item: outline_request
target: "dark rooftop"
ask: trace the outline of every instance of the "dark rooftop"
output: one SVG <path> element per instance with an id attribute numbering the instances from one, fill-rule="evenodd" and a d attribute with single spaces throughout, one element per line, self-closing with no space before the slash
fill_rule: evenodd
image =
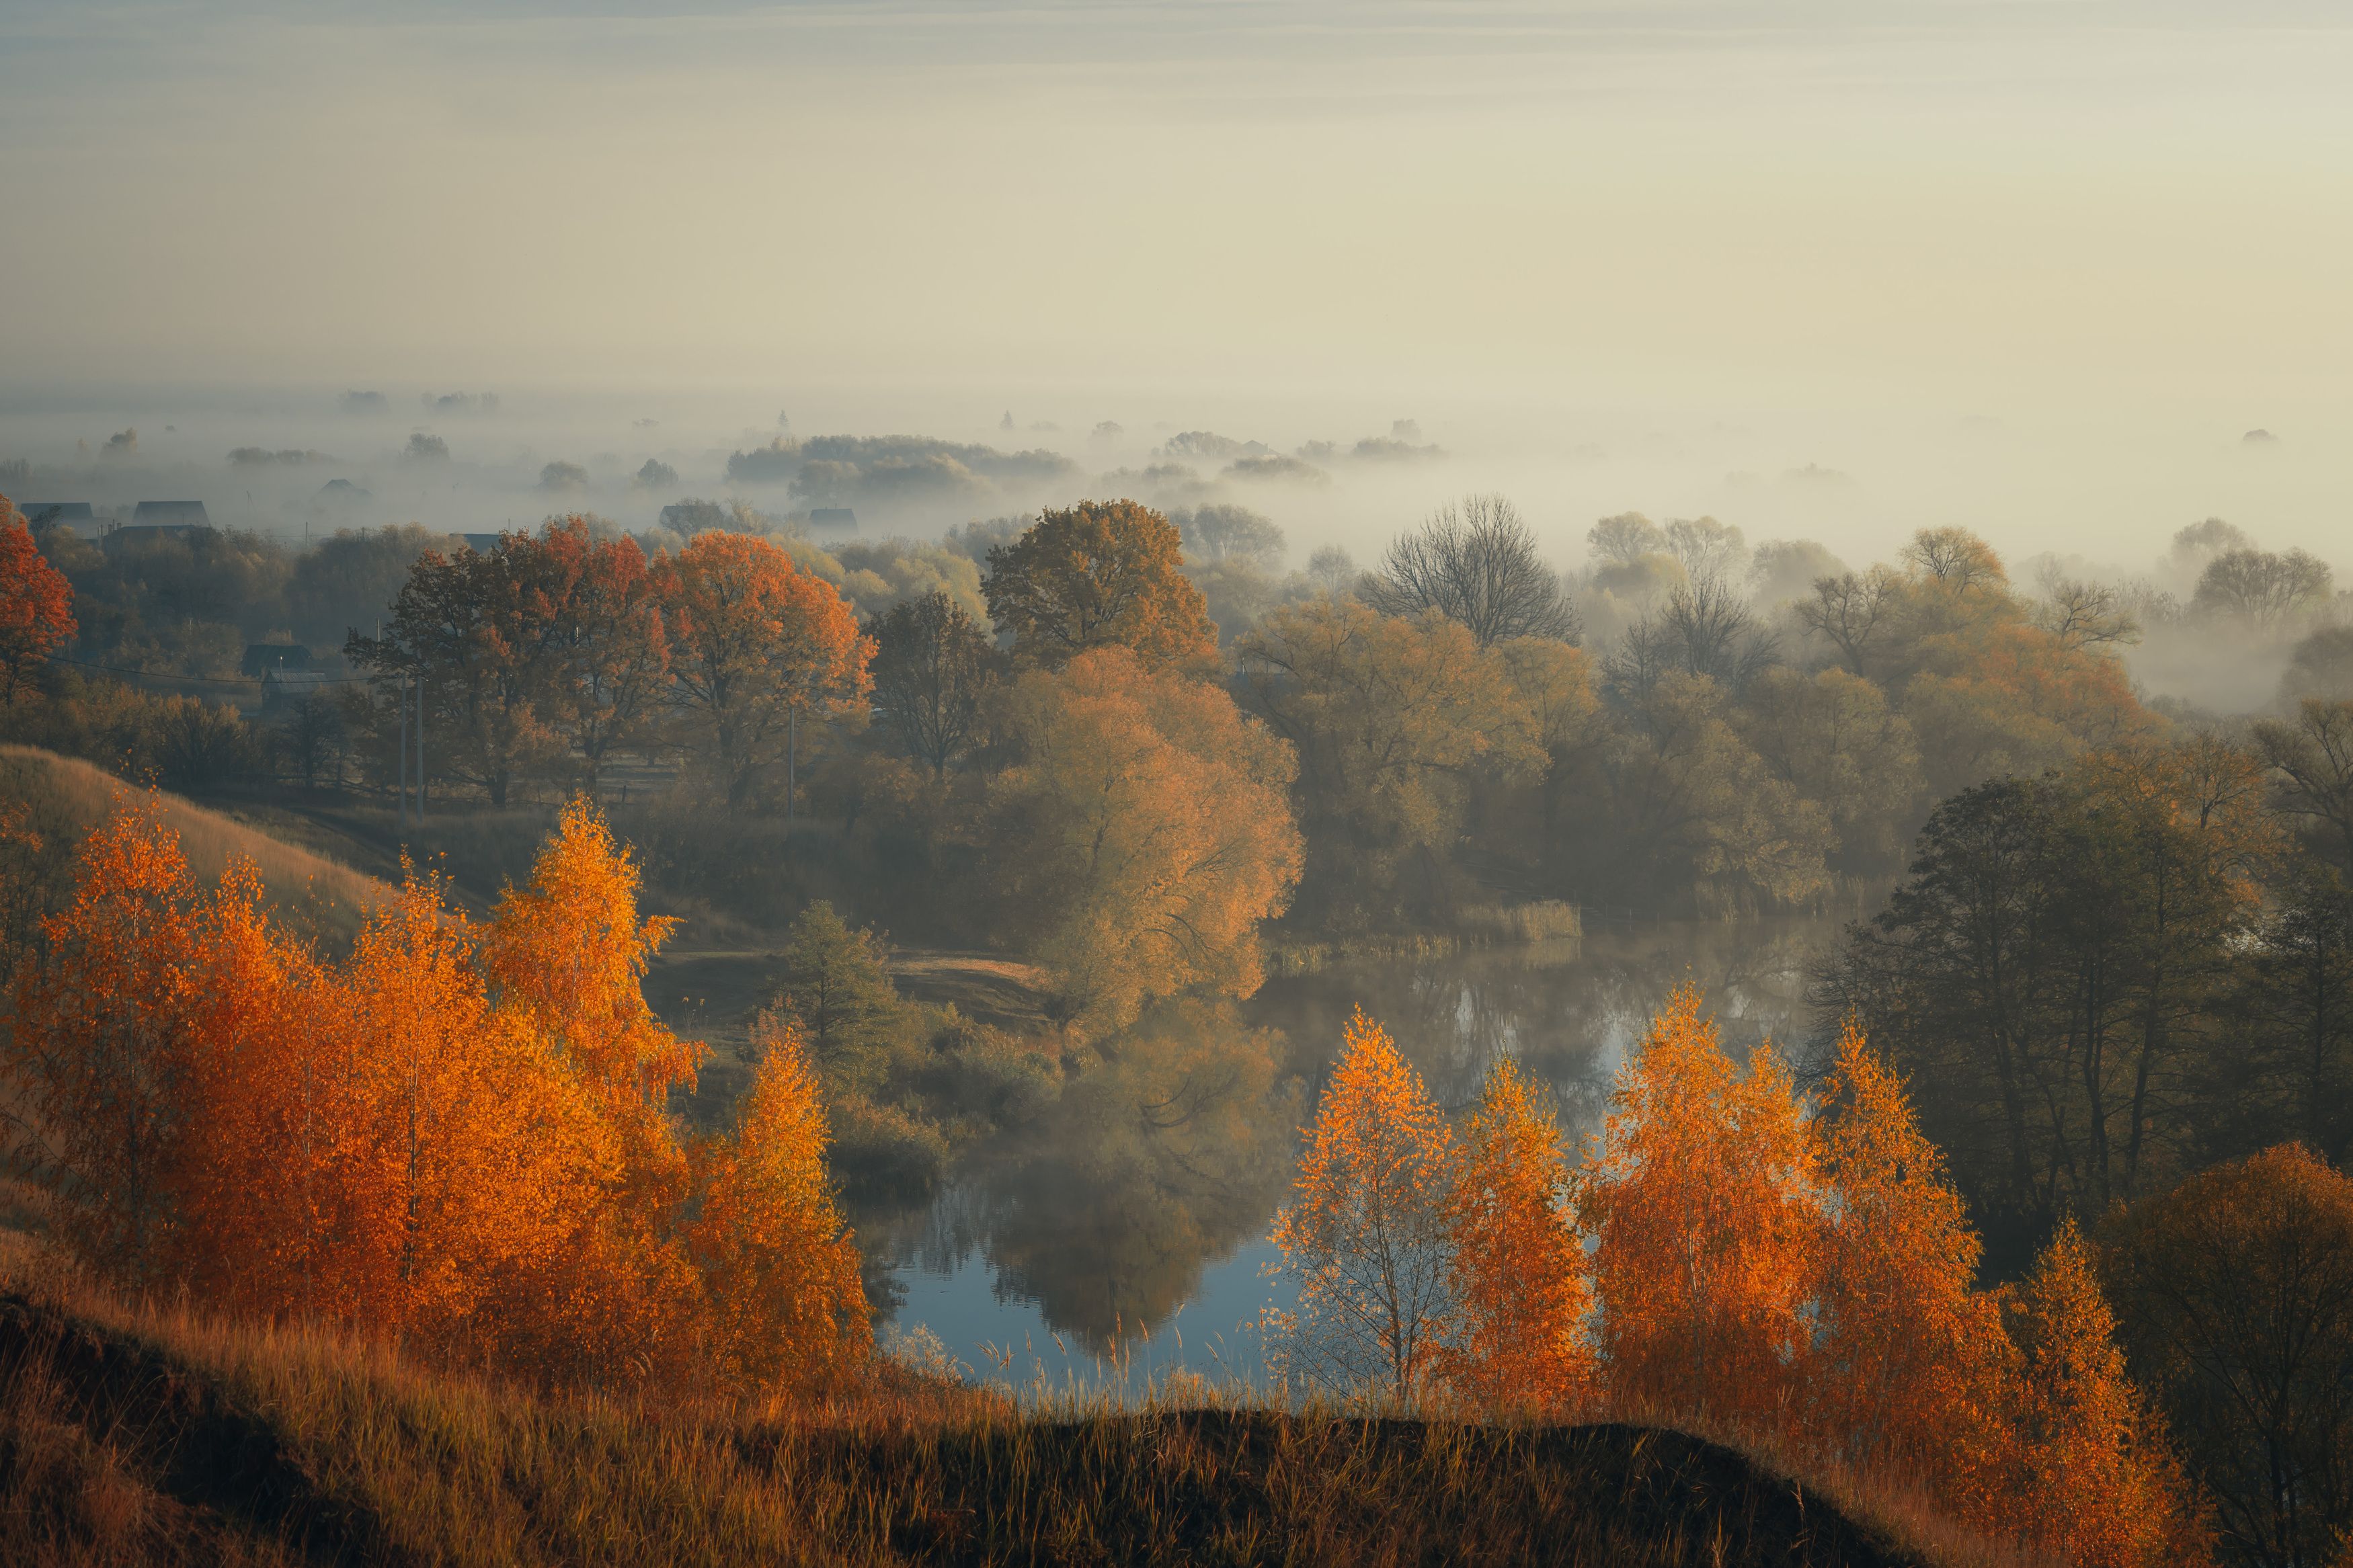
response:
<path id="1" fill-rule="evenodd" d="M 180 526 L 210 527 L 210 521 L 204 503 L 199 500 L 151 500 L 138 502 L 132 521 L 132 526 Z"/>

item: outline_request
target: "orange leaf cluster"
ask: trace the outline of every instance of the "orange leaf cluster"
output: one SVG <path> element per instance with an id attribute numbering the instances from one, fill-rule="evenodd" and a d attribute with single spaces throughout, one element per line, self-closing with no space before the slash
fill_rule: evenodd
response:
<path id="1" fill-rule="evenodd" d="M 1508 1058 L 1491 1071 L 1480 1103 L 1465 1122 L 1448 1216 L 1458 1312 L 1456 1336 L 1440 1360 L 1446 1383 L 1482 1408 L 1542 1412 L 1575 1410 L 1590 1397 L 1598 1376 L 1598 1362 L 1585 1332 L 1593 1300 L 1582 1246 L 1567 1218 L 1570 1176 L 1558 1126 Z"/>
<path id="2" fill-rule="evenodd" d="M 0 704 L 14 704 L 20 685 L 32 667 L 77 633 L 70 586 L 43 556 L 18 510 L 5 496 L 0 496 Z"/>
<path id="3" fill-rule="evenodd" d="M 762 770 L 786 754 L 796 720 L 829 718 L 856 710 L 871 689 L 868 667 L 873 649 L 837 590 L 800 569 L 776 546 L 749 535 L 713 531 L 697 536 L 674 556 L 662 556 L 653 565 L 653 582 L 665 616 L 674 695 L 711 752 L 731 806 L 745 803 Z"/>
<path id="4" fill-rule="evenodd" d="M 47 923 L 48 956 L 22 973 L 0 1067 L 17 1105 L 16 1152 L 48 1194 L 59 1237 L 100 1275 L 131 1287 L 184 1286 L 201 1300 L 256 1315 L 332 1321 L 554 1384 L 714 1373 L 770 1385 L 863 1352 L 855 1258 L 820 1180 L 824 1122 L 797 1041 L 779 1040 L 738 1128 L 725 1137 L 685 1145 L 665 1109 L 671 1090 L 692 1084 L 702 1047 L 676 1039 L 646 1010 L 638 983 L 669 924 L 638 918 L 635 866 L 585 802 L 565 810 L 527 886 L 511 889 L 481 926 L 446 906 L 439 884 L 417 876 L 369 921 L 348 961 L 330 963 L 270 923 L 253 868 L 234 865 L 215 889 L 199 889 L 155 801 L 134 802 L 90 835 L 72 905 Z M 802 1280 L 783 1295 L 745 1286 L 737 1270 Z M 698 1361 L 705 1345 L 762 1347 Z M 820 1279 L 833 1310 L 811 1312 Z"/>
<path id="5" fill-rule="evenodd" d="M 1495 1413 L 1596 1414 L 1745 1432 L 1927 1490 L 1969 1523 L 2096 1568 L 2200 1560 L 2207 1551 L 2186 1479 L 2126 1370 L 2084 1240 L 2065 1226 L 2021 1287 L 1989 1294 L 1974 1284 L 1980 1246 L 1896 1079 L 1849 1028 L 1819 1104 L 1808 1105 L 1768 1044 L 1736 1068 L 1693 987 L 1676 992 L 1622 1069 L 1598 1149 L 1571 1172 L 1556 1129 L 1509 1061 L 1499 1064 L 1458 1138 L 1386 1033 L 1358 1013 L 1309 1134 L 1293 1197 L 1273 1235 L 1302 1289 L 1299 1311 L 1276 1322 L 1282 1372 L 1328 1387 L 1443 1396 Z"/>
<path id="6" fill-rule="evenodd" d="M 1293 1202 L 1277 1214 L 1272 1237 L 1301 1284 L 1297 1310 L 1273 1324 L 1280 1370 L 1303 1381 L 1413 1394 L 1422 1389 L 1451 1330 L 1446 1219 L 1454 1150 L 1447 1121 L 1387 1033 L 1358 1009 L 1346 1026 L 1342 1053 L 1318 1108 L 1299 1167 Z"/>
<path id="7" fill-rule="evenodd" d="M 1745 1076 L 1735 1069 L 1692 987 L 1676 991 L 1621 1076 L 1599 1155 L 1583 1185 L 1582 1208 L 1598 1238 L 1595 1260 L 1602 1339 L 1614 1394 L 1638 1405 L 1697 1413 L 1736 1424 L 1777 1421 L 1792 1398 L 1792 1371 L 1803 1347 L 1814 1184 L 1806 1125 L 1787 1070 L 1768 1047 L 1758 1049 Z"/>
<path id="8" fill-rule="evenodd" d="M 1033 670 L 1013 685 L 1002 705 L 1004 726 L 1021 760 L 993 782 L 1000 838 L 1008 853 L 1007 900 L 1052 922 L 1035 938 L 1038 954 L 1059 973 L 1082 1016 L 1109 1028 L 1130 1023 L 1147 1002 L 1193 990 L 1249 996 L 1261 982 L 1259 923 L 1283 911 L 1299 873 L 1303 847 L 1287 805 L 1294 763 L 1291 749 L 1213 685 L 1141 663 L 1126 648 L 1109 646 L 1075 656 L 1055 675 Z"/>

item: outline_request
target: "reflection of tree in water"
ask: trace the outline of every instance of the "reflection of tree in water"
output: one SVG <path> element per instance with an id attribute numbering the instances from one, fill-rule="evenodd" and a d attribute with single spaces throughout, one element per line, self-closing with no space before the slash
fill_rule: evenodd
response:
<path id="1" fill-rule="evenodd" d="M 1727 1043 L 1742 1052 L 1767 1035 L 1790 1044 L 1804 1023 L 1807 970 L 1837 937 L 1835 921 L 1783 920 L 1600 932 L 1577 942 L 1341 969 L 1271 982 L 1246 1009 L 1250 1029 L 1226 1009 L 1168 1008 L 1120 1038 L 1103 1065 L 1066 1087 L 1056 1107 L 1023 1137 L 987 1151 L 927 1208 L 856 1215 L 876 1306 L 895 1306 L 890 1261 L 948 1274 L 976 1251 L 989 1261 L 998 1296 L 1035 1300 L 1048 1322 L 1096 1352 L 1151 1323 L 1155 1332 L 1198 1289 L 1205 1267 L 1264 1235 L 1291 1176 L 1299 1123 L 1335 1051 L 1349 1008 L 1360 1003 L 1388 1026 L 1450 1110 L 1474 1101 L 1489 1065 L 1506 1052 L 1552 1086 L 1567 1129 L 1597 1129 L 1617 1064 L 1672 988 L 1687 979 L 1702 985 Z"/>
<path id="2" fill-rule="evenodd" d="M 990 1263 L 998 1297 L 1035 1300 L 1049 1324 L 1098 1352 L 1151 1324 L 1156 1329 L 1198 1289 L 1205 1266 L 1262 1233 L 1287 1177 L 1300 1111 L 1298 1085 L 1281 1079 L 1284 1041 L 1266 1031 L 1246 1029 L 1226 1009 L 1168 1008 L 1119 1037 L 1109 1060 L 1070 1085 L 1042 1123 L 1017 1143 L 995 1150 L 931 1208 L 919 1234 L 902 1237 L 903 1251 L 929 1271 L 948 1272 L 977 1247 Z"/>
<path id="3" fill-rule="evenodd" d="M 1819 919 L 1715 923 L 1684 922 L 1630 931 L 1600 931 L 1578 942 L 1477 952 L 1447 958 L 1348 967 L 1271 982 L 1250 1006 L 1251 1016 L 1287 1032 L 1301 1052 L 1300 1066 L 1318 1088 L 1350 1008 L 1359 1004 L 1389 1029 L 1446 1108 L 1459 1111 L 1475 1100 L 1489 1066 L 1507 1053 L 1552 1086 L 1568 1127 L 1596 1127 L 1616 1066 L 1674 985 L 1688 980 L 1700 984 L 1729 1044 L 1745 1050 L 1767 1035 L 1786 1043 L 1803 1026 L 1806 978 L 1810 963 L 1835 939 L 1835 923 Z"/>

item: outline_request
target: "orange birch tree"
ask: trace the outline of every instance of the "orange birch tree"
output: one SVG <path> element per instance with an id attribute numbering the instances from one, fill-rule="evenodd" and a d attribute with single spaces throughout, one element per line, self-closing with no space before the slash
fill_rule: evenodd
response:
<path id="1" fill-rule="evenodd" d="M 1489 1072 L 1480 1104 L 1462 1128 L 1461 1162 L 1446 1215 L 1452 1251 L 1453 1292 L 1459 1302 L 1459 1339 L 1440 1351 L 1441 1375 L 1456 1392 L 1488 1410 L 1556 1414 L 1575 1408 L 1589 1394 L 1599 1372 L 1584 1323 L 1592 1304 L 1584 1251 L 1568 1211 L 1569 1178 L 1559 1130 L 1549 1108 L 1540 1103 L 1513 1061 L 1504 1058 Z"/>
<path id="2" fill-rule="evenodd" d="M 373 1096 L 363 1040 L 351 1028 L 348 987 L 268 921 L 259 874 L 249 861 L 233 864 L 199 906 L 196 921 L 204 979 L 192 1008 L 185 1109 L 187 1155 L 174 1197 L 183 1237 L 175 1270 L 203 1296 L 241 1310 L 366 1322 L 387 1296 L 360 1239 L 378 1228 L 381 1194 L 366 1155 Z"/>
<path id="3" fill-rule="evenodd" d="M 33 668 L 78 632 L 70 584 L 44 557 L 16 506 L 0 495 L 0 706 L 12 705 Z"/>
<path id="4" fill-rule="evenodd" d="M 161 802 L 152 795 L 131 802 L 92 832 L 78 858 L 78 890 L 69 907 L 45 922 L 49 959 L 20 973 L 13 1026 L 0 1030 L 0 1070 L 15 1091 L 10 1121 L 13 1163 L 46 1193 L 59 1233 L 86 1264 L 132 1289 L 160 1282 L 170 1259 L 177 1221 L 173 1198 L 184 1167 L 191 1025 L 201 987 L 193 882 L 176 837 L 164 823 Z"/>
<path id="5" fill-rule="evenodd" d="M 1850 1024 L 1838 1040 L 1834 1066 L 1812 1127 L 1815 1166 L 1829 1194 L 1812 1274 L 1817 1340 L 1802 1373 L 1809 1440 L 1823 1454 L 1863 1469 L 1896 1469 L 1926 1481 L 1949 1503 L 1972 1516 L 1984 1513 L 2002 1447 L 2002 1399 L 2011 1379 L 2010 1352 L 1995 1302 L 1974 1288 L 1982 1247 L 1945 1172 L 1941 1152 L 1921 1133 L 1901 1082 Z"/>
<path id="6" fill-rule="evenodd" d="M 688 1238 L 706 1287 L 711 1349 L 723 1373 L 749 1384 L 773 1386 L 812 1383 L 864 1361 L 872 1335 L 853 1239 L 839 1219 L 823 1166 L 828 1134 L 813 1065 L 798 1027 L 763 1012 L 753 1035 L 760 1057 L 753 1084 L 737 1105 L 735 1125 L 723 1136 L 698 1143 L 693 1153 L 699 1207 Z"/>
<path id="7" fill-rule="evenodd" d="M 1757 1047 L 1744 1075 L 1734 1068 L 1694 986 L 1676 991 L 1620 1074 L 1597 1158 L 1585 1175 L 1579 1202 L 1599 1240 L 1594 1258 L 1602 1345 L 1612 1396 L 1638 1410 L 1697 1414 L 1757 1426 L 1778 1426 L 1791 1407 L 1796 1366 L 1807 1344 L 1807 1289 L 1817 1211 L 1806 1125 L 1787 1069 L 1767 1043 Z"/>
<path id="8" fill-rule="evenodd" d="M 2017 1392 L 2011 1485 L 2005 1522 L 2027 1542 L 2061 1554 L 2079 1568 L 2148 1568 L 2206 1560 L 2209 1545 L 2192 1508 L 2189 1483 L 2167 1447 L 2161 1424 L 2130 1381 L 2115 1338 L 2115 1320 L 2097 1279 L 2090 1248 L 2073 1220 L 2065 1218 L 2009 1302 L 2013 1332 L 2023 1355 L 2022 1377 Z"/>
<path id="9" fill-rule="evenodd" d="M 372 1073 L 373 1112 L 364 1132 L 381 1195 L 375 1226 L 354 1237 L 383 1281 L 380 1320 L 448 1348 L 472 1347 L 498 1360 L 520 1353 L 512 1347 L 536 1343 L 548 1303 L 535 1286 L 559 1265 L 595 1184 L 590 1110 L 584 1097 L 557 1075 L 541 1041 L 492 1002 L 475 961 L 480 933 L 460 911 L 446 908 L 440 883 L 411 875 L 399 899 L 379 910 L 363 932 L 350 964 L 353 1030 Z"/>
<path id="10" fill-rule="evenodd" d="M 854 1250 L 823 1184 L 824 1121 L 797 1038 L 776 1044 L 731 1135 L 688 1155 L 667 1112 L 670 1092 L 692 1082 L 702 1047 L 675 1039 L 643 1004 L 640 978 L 670 922 L 638 916 L 635 866 L 585 802 L 567 808 L 524 888 L 510 889 L 485 927 L 448 906 L 442 882 L 414 875 L 367 919 L 347 963 L 330 965 L 269 921 L 256 868 L 241 862 L 200 892 L 154 797 L 131 803 L 90 835 L 73 903 L 46 922 L 47 952 L 20 975 L 13 1026 L 0 1034 L 13 1160 L 48 1196 L 58 1236 L 99 1275 L 135 1289 L 183 1286 L 206 1303 L 259 1315 L 318 1318 L 551 1384 L 692 1376 L 698 1347 L 722 1381 L 785 1384 L 859 1360 L 870 1338 Z"/>
<path id="11" fill-rule="evenodd" d="M 584 1191 L 576 1234 L 562 1255 L 559 1274 L 538 1286 L 553 1297 L 546 1353 L 607 1364 L 626 1357 L 646 1363 L 673 1363 L 686 1352 L 696 1280 L 672 1220 L 689 1194 L 689 1163 L 667 1108 L 673 1089 L 691 1089 L 704 1047 L 678 1039 L 647 1007 L 641 984 L 649 961 L 677 922 L 638 916 L 638 868 L 583 796 L 565 808 L 525 886 L 504 891 L 484 935 L 480 963 L 502 1011 L 534 1040 L 583 1111 L 578 1122 Z"/>
<path id="12" fill-rule="evenodd" d="M 1357 1009 L 1345 1027 L 1343 1049 L 1310 1126 L 1291 1202 L 1277 1213 L 1271 1236 L 1300 1290 L 1296 1308 L 1272 1320 L 1272 1361 L 1285 1380 L 1354 1393 L 1379 1390 L 1408 1398 L 1425 1389 L 1453 1324 L 1446 1213 L 1454 1154 L 1451 1132 L 1417 1073 L 1381 1027 Z"/>

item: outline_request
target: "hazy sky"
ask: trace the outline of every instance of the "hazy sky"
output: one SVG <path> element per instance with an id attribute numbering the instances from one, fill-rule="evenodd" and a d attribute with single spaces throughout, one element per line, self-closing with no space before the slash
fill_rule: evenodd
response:
<path id="1" fill-rule="evenodd" d="M 0 2 L 0 378 L 522 382 L 1251 389 L 1598 404 L 2148 414 L 2335 432 L 2353 426 L 2353 7 L 2336 0 L 1484 4 L 803 5 L 304 4 L 275 7 Z"/>

